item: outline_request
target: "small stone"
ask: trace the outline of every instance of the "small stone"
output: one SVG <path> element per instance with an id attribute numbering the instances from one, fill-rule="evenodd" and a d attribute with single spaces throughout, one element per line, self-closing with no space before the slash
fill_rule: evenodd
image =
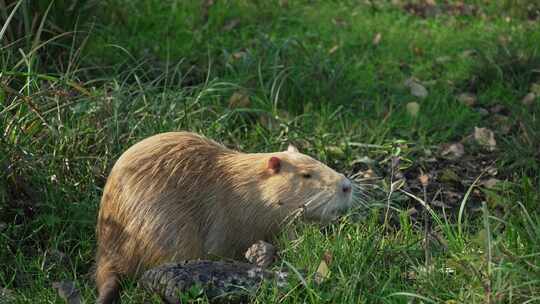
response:
<path id="1" fill-rule="evenodd" d="M 259 241 L 254 244 L 247 250 L 245 254 L 245 258 L 251 263 L 261 268 L 265 268 L 271 265 L 275 258 L 276 252 L 276 248 L 271 244 L 263 241 Z"/>

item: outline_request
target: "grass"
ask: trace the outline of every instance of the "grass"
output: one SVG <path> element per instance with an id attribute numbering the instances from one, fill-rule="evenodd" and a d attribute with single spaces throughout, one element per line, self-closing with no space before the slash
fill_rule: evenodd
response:
<path id="1" fill-rule="evenodd" d="M 353 213 L 330 227 L 296 226 L 297 241 L 280 240 L 282 259 L 290 265 L 315 271 L 325 251 L 333 254 L 330 277 L 319 287 L 308 279 L 306 288 L 293 284 L 286 294 L 267 285 L 252 301 L 256 302 L 377 303 L 532 303 L 540 300 L 540 248 L 539 179 L 540 105 L 538 98 L 529 107 L 519 102 L 540 81 L 539 28 L 519 14 L 508 19 L 496 4 L 480 4 L 488 17 L 441 15 L 435 18 L 419 18 L 385 2 L 376 6 L 350 1 L 289 1 L 287 7 L 275 1 L 219 1 L 210 8 L 208 22 L 204 22 L 198 1 L 166 3 L 154 0 L 112 1 L 102 5 L 96 25 L 78 25 L 77 32 L 55 33 L 48 22 L 24 34 L 19 44 L 12 38 L 0 51 L 0 124 L 2 132 L 0 143 L 0 245 L 0 286 L 11 291 L 14 303 L 62 303 L 51 282 L 73 280 L 88 303 L 96 296 L 90 275 L 95 249 L 94 227 L 102 187 L 113 163 L 128 146 L 153 133 L 180 129 L 196 131 L 240 150 L 257 152 L 281 150 L 290 142 L 335 168 L 351 175 L 362 156 L 381 162 L 396 154 L 415 163 L 436 145 L 460 140 L 473 132 L 475 126 L 492 128 L 497 138 L 497 168 L 509 181 L 505 187 L 488 191 L 484 205 L 470 197 L 463 206 L 478 202 L 483 207 L 476 217 L 467 207 L 461 226 L 437 210 L 419 222 L 413 221 L 405 211 L 391 213 L 397 225 L 386 227 L 380 223 L 385 212 L 372 197 L 370 210 L 359 222 Z M 488 109 L 501 104 L 509 114 L 483 114 L 459 101 L 457 96 L 463 92 L 476 94 L 476 108 Z M 131 282 L 125 282 L 124 303 L 137 303 L 150 299 Z M 413 76 L 429 91 L 425 99 L 414 97 L 402 83 Z M 239 107 L 229 105 L 231 95 L 241 92 L 250 102 Z M 40 34 L 47 31 L 40 50 L 23 42 Z M 390 196 L 394 207 L 406 209 L 403 193 Z M 417 102 L 421 108 L 415 117 L 406 110 L 409 102 Z M 422 223 L 431 222 L 432 233 L 427 238 Z M 433 199 L 413 192 L 425 205 Z"/>

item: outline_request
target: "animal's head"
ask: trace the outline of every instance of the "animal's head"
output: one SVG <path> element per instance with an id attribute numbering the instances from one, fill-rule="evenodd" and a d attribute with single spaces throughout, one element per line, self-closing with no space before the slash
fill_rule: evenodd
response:
<path id="1" fill-rule="evenodd" d="M 302 213 L 306 219 L 325 222 L 334 219 L 352 206 L 356 188 L 348 178 L 309 156 L 301 153 L 291 144 L 286 151 L 276 153 L 264 154 L 264 164 L 259 191 L 265 201 L 273 208 L 280 208 L 289 214 Z"/>

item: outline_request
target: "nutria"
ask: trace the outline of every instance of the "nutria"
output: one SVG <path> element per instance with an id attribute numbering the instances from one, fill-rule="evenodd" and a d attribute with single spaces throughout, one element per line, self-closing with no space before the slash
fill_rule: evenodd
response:
<path id="1" fill-rule="evenodd" d="M 271 240 L 278 232 L 284 221 L 293 215 L 300 214 L 308 220 L 323 221 L 331 220 L 352 205 L 352 185 L 349 179 L 309 156 L 300 153 L 291 145 L 286 151 L 273 153 L 242 153 L 227 148 L 214 141 L 193 133 L 185 132 L 170 132 L 152 136 L 137 143 L 124 152 L 113 167 L 104 189 L 97 222 L 97 247 L 96 281 L 100 303 L 113 303 L 118 297 L 120 277 L 139 275 L 143 270 L 167 262 L 213 257 L 237 258 L 252 244 L 259 240 Z"/>

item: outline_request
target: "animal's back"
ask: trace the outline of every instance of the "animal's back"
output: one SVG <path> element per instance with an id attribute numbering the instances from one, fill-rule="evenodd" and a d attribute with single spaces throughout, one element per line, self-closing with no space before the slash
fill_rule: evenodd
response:
<path id="1" fill-rule="evenodd" d="M 208 208 L 201 207 L 202 204 L 211 204 L 212 192 L 220 189 L 212 189 L 213 180 L 218 178 L 219 170 L 215 170 L 220 155 L 236 153 L 210 140 L 195 134 L 186 132 L 171 132 L 152 136 L 134 145 L 125 152 L 114 165 L 105 187 L 98 218 L 97 231 L 98 241 L 96 278 L 98 287 L 116 284 L 117 275 L 138 273 L 146 268 L 167 261 L 186 260 L 204 257 L 205 253 L 203 241 L 208 230 L 206 219 L 209 219 Z"/>

